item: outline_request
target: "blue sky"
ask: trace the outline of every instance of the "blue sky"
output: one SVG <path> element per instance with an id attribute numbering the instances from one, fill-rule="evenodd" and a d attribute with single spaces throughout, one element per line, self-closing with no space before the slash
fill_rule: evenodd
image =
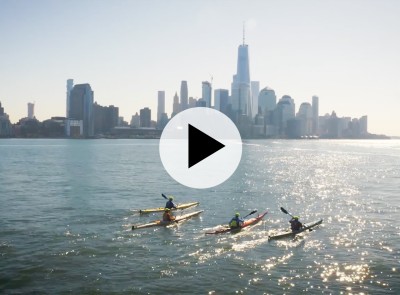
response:
<path id="1" fill-rule="evenodd" d="M 27 102 L 35 102 L 35 114 L 39 120 L 65 115 L 66 79 L 73 78 L 76 83 L 90 83 L 95 93 L 95 101 L 102 105 L 114 105 L 120 107 L 120 114 L 127 120 L 142 107 L 149 106 L 152 110 L 152 118 L 156 116 L 157 90 L 165 90 L 167 113 L 171 114 L 173 94 L 179 90 L 181 80 L 188 80 L 189 96 L 201 97 L 201 82 L 213 78 L 213 88 L 229 88 L 236 69 L 237 47 L 242 41 L 242 23 L 246 20 L 246 42 L 249 46 L 251 80 L 260 81 L 261 88 L 268 86 L 274 89 L 279 98 L 286 94 L 294 98 L 297 110 L 302 102 L 311 102 L 312 95 L 320 96 L 320 114 L 331 113 L 334 109 L 339 116 L 361 117 L 368 114 L 370 132 L 400 135 L 400 4 L 397 0 L 371 1 L 313 1 L 266 1 L 179 0 L 111 1 L 16 1 L 0 0 L 0 101 L 13 122 L 27 115 Z"/>

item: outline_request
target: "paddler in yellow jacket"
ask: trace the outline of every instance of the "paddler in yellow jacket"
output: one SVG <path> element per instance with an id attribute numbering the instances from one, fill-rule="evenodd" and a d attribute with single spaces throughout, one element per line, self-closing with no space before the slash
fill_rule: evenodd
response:
<path id="1" fill-rule="evenodd" d="M 173 221 L 177 218 L 176 217 L 172 215 L 171 210 L 169 208 L 165 208 L 163 216 L 163 221 Z"/>

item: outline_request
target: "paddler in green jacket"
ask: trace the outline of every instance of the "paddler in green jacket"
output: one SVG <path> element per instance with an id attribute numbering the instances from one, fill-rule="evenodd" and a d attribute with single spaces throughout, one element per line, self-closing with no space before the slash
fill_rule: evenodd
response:
<path id="1" fill-rule="evenodd" d="M 244 220 L 240 218 L 240 213 L 236 212 L 234 217 L 233 217 L 229 223 L 229 226 L 231 229 L 241 227 L 244 221 Z"/>

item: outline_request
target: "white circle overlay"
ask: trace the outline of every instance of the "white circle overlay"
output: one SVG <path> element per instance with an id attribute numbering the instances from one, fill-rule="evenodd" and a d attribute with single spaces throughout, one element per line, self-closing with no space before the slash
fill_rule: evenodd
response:
<path id="1" fill-rule="evenodd" d="M 202 107 L 197 107 L 188 109 L 179 113 L 170 120 L 164 129 L 161 136 L 159 146 L 160 157 L 164 167 L 171 177 L 181 184 L 191 188 L 202 189 L 214 187 L 226 181 L 235 171 L 240 162 L 242 153 L 242 142 L 240 134 L 234 123 L 224 114 L 214 109 Z M 189 168 L 188 167 L 189 145 L 188 130 L 189 124 L 226 146 Z M 193 147 L 191 144 L 191 148 L 198 149 L 202 149 L 201 145 Z"/>

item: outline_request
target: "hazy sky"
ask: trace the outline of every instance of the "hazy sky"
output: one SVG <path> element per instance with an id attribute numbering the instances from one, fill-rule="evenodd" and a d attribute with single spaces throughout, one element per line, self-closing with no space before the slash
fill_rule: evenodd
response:
<path id="1" fill-rule="evenodd" d="M 73 78 L 75 83 L 90 83 L 97 102 L 102 105 L 114 105 L 120 107 L 120 114 L 127 120 L 141 108 L 148 106 L 152 109 L 152 118 L 156 119 L 157 90 L 166 90 L 166 110 L 170 116 L 174 92 L 180 90 L 180 80 L 188 80 L 189 96 L 201 97 L 201 82 L 213 78 L 213 89 L 222 88 L 229 89 L 236 66 L 238 45 L 242 43 L 242 23 L 246 21 L 246 42 L 249 46 L 251 80 L 260 81 L 260 87 L 272 87 L 279 98 L 286 94 L 294 98 L 297 110 L 302 102 L 311 102 L 312 94 L 320 97 L 320 115 L 335 110 L 338 116 L 360 117 L 368 114 L 369 132 L 400 136 L 400 0 L 326 1 L 315 0 L 295 1 L 176 0 L 112 1 L 46 1 L 0 0 L 0 101 L 14 123 L 27 115 L 27 102 L 35 102 L 35 115 L 40 121 L 55 116 L 65 116 L 66 92 L 66 79 Z"/>

